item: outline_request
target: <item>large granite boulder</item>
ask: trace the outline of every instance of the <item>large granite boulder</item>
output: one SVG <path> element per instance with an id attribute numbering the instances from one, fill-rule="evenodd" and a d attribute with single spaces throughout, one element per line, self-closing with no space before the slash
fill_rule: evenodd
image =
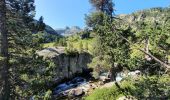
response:
<path id="1" fill-rule="evenodd" d="M 69 55 L 64 52 L 65 48 L 64 47 L 60 47 L 56 48 L 52 47 L 51 48 L 47 48 L 41 51 L 40 51 L 36 53 L 40 56 L 43 56 L 45 60 L 46 59 L 53 59 L 51 60 L 55 63 L 56 67 L 56 70 L 55 68 L 56 75 L 54 80 L 56 84 L 60 82 L 64 79 L 66 78 L 69 79 L 73 78 L 76 74 L 80 74 L 84 72 L 82 71 L 88 70 L 88 68 L 87 64 L 91 62 L 91 58 L 92 58 L 90 54 L 85 52 L 83 53 L 76 53 L 73 55 Z"/>

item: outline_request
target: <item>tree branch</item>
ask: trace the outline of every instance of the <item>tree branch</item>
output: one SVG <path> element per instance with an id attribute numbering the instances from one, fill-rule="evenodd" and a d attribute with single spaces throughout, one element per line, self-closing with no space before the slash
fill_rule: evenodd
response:
<path id="1" fill-rule="evenodd" d="M 164 62 L 160 60 L 154 56 L 150 53 L 149 53 L 142 49 L 137 47 L 136 49 L 144 53 L 153 59 L 157 62 L 164 66 L 165 69 L 166 67 L 166 71 L 170 70 L 170 66 Z M 125 40 L 130 44 L 132 43 L 128 40 L 128 39 L 121 35 L 121 37 Z"/>

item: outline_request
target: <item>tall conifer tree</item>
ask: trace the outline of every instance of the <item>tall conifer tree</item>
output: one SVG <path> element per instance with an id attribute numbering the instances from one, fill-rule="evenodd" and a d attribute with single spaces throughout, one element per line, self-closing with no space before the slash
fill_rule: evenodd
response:
<path id="1" fill-rule="evenodd" d="M 8 100 L 10 96 L 10 89 L 9 74 L 9 61 L 8 46 L 8 35 L 7 26 L 6 11 L 6 5 L 5 0 L 1 0 L 0 3 L 0 26 L 1 40 L 0 38 L 1 42 L 0 40 L 1 46 L 1 54 L 0 52 L 1 59 L 0 66 L 1 64 L 0 69 L 1 74 L 0 77 L 1 79 L 0 82 L 1 80 L 0 84 L 1 88 L 0 86 L 0 99 L 3 100 Z"/>

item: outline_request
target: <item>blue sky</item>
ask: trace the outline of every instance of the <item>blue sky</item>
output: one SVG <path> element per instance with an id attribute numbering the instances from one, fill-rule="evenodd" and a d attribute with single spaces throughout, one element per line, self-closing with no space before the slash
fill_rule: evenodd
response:
<path id="1" fill-rule="evenodd" d="M 92 9 L 92 8 L 88 1 L 90 0 L 35 0 L 36 10 L 36 14 L 35 18 L 37 19 L 41 16 L 45 17 L 44 18 L 44 22 L 54 28 L 63 28 L 66 26 L 77 26 L 84 27 L 85 25 L 84 16 L 89 13 Z M 138 10 L 140 10 L 155 7 L 168 7 L 170 4 L 170 0 L 113 0 L 115 3 L 116 14 L 128 14 Z"/>

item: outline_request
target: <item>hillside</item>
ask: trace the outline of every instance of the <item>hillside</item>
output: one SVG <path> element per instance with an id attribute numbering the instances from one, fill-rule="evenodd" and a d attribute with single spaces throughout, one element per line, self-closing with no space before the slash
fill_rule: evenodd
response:
<path id="1" fill-rule="evenodd" d="M 48 25 L 46 25 L 45 29 L 45 33 L 46 32 L 53 35 L 62 36 L 57 32 L 53 29 L 53 28 Z"/>
<path id="2" fill-rule="evenodd" d="M 138 25 L 137 26 L 137 22 L 147 22 L 156 23 L 163 24 L 165 20 L 166 20 L 168 15 L 170 12 L 170 8 L 164 8 L 159 7 L 155 8 L 148 9 L 137 11 L 131 14 L 121 14 L 117 16 L 117 17 L 121 19 L 121 20 L 118 21 L 122 24 L 126 24 L 124 25 L 128 24 L 135 29 L 136 29 Z"/>
<path id="3" fill-rule="evenodd" d="M 169 4 L 163 0 L 159 0 L 162 2 L 155 2 L 151 1 L 143 2 L 139 0 L 131 2 L 125 0 L 122 6 L 118 7 L 116 2 L 123 2 L 110 0 L 82 0 L 82 2 L 58 0 L 49 1 L 43 0 L 1 0 L 0 3 L 0 100 L 170 100 L 170 7 L 166 6 L 154 6 L 160 3 Z M 115 9 L 120 10 L 125 9 L 119 13 L 121 15 L 115 15 Z M 59 26 L 69 26 L 70 27 L 52 29 Z M 89 4 L 92 6 L 89 12 Z M 135 7 L 132 9 L 128 5 Z M 131 12 L 128 14 L 123 14 L 123 13 Z M 140 7 L 141 11 L 137 11 Z M 83 17 L 85 21 L 81 21 Z M 71 26 L 69 25 L 79 25 L 77 26 Z"/>

